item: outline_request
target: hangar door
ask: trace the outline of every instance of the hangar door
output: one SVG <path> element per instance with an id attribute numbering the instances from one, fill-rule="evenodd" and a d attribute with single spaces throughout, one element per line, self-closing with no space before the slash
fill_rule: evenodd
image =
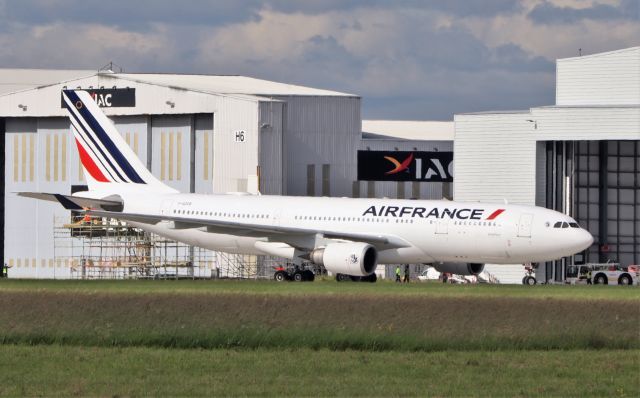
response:
<path id="1" fill-rule="evenodd" d="M 151 159 L 152 173 L 164 183 L 182 192 L 191 192 L 191 178 L 192 119 L 190 115 L 173 115 L 171 116 L 154 116 L 151 121 L 152 125 L 152 154 Z"/>

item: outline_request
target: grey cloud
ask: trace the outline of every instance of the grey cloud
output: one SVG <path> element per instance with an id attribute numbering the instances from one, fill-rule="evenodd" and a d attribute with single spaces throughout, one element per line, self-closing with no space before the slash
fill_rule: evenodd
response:
<path id="1" fill-rule="evenodd" d="M 56 1 L 42 0 L 5 2 L 5 17 L 8 22 L 28 24 L 41 24 L 61 22 L 92 23 L 124 27 L 133 30 L 142 30 L 148 28 L 151 23 L 165 23 L 175 25 L 187 24 L 220 25 L 258 19 L 258 13 L 262 7 L 262 2 L 258 0 L 234 1 L 194 0 L 182 0 L 178 2 L 170 0 L 113 0 L 107 1 L 61 0 Z"/>
<path id="2" fill-rule="evenodd" d="M 317 14 L 332 11 L 350 11 L 358 8 L 397 9 L 401 8 L 437 11 L 456 16 L 491 16 L 499 14 L 512 13 L 522 9 L 521 1 L 515 0 L 487 0 L 479 1 L 457 0 L 344 0 L 304 0 L 300 1 L 282 0 L 267 0 L 266 4 L 276 10 L 289 13 L 300 12 Z"/>
<path id="3" fill-rule="evenodd" d="M 515 43 L 493 46 L 480 39 L 460 23 L 460 17 L 481 14 L 505 6 L 501 12 L 512 12 L 520 6 L 518 1 L 460 2 L 436 1 L 404 1 L 398 2 L 372 1 L 340 0 L 291 2 L 287 1 L 202 2 L 193 0 L 175 7 L 173 2 L 147 0 L 126 2 L 115 0 L 105 4 L 67 0 L 24 2 L 0 0 L 0 67 L 97 68 L 112 60 L 131 72 L 159 72 L 237 74 L 358 94 L 363 97 L 363 115 L 370 118 L 450 119 L 454 113 L 501 109 L 526 108 L 554 103 L 554 61 L 529 52 Z M 226 46 L 201 46 L 219 40 L 216 34 L 228 30 L 242 32 L 243 26 L 224 27 L 239 22 L 256 21 L 264 7 L 284 13 L 321 14 L 328 11 L 340 11 L 319 20 L 327 29 L 302 42 L 290 41 L 291 52 L 282 54 L 242 52 L 238 49 L 270 44 L 270 26 L 263 24 L 257 27 L 265 39 L 247 35 L 246 40 L 258 40 L 247 47 L 232 42 L 238 51 L 216 54 Z M 374 36 L 377 49 L 353 48 L 355 42 L 370 45 Z M 452 15 L 450 26 L 441 26 L 441 13 Z M 274 21 L 296 17 L 279 15 Z M 2 23 L 2 15 L 13 23 Z M 30 14 L 29 5 L 38 5 Z M 94 29 L 103 31 L 96 35 L 91 34 Z M 326 19 L 337 18 L 335 25 Z M 33 33 L 44 28 L 45 34 Z"/>
<path id="4" fill-rule="evenodd" d="M 553 76 L 536 73 L 531 74 L 505 71 L 499 71 L 479 74 L 452 73 L 446 80 L 438 82 L 437 78 L 432 79 L 437 83 L 430 86 L 428 91 L 406 95 L 391 94 L 387 96 L 363 96 L 363 118 L 367 118 L 423 120 L 452 120 L 454 114 L 459 113 L 504 110 L 525 110 L 532 107 L 553 104 L 554 100 L 554 88 Z"/>
<path id="5" fill-rule="evenodd" d="M 562 24 L 575 23 L 584 20 L 619 20 L 623 19 L 640 21 L 640 0 L 622 0 L 618 6 L 614 6 L 607 4 L 596 4 L 591 7 L 586 8 L 558 7 L 546 1 L 536 6 L 529 12 L 528 17 L 536 23 L 543 24 Z"/>
<path id="6" fill-rule="evenodd" d="M 143 30 L 153 23 L 164 23 L 173 25 L 188 24 L 197 24 L 213 26 L 258 19 L 260 11 L 266 8 L 286 13 L 320 14 L 332 11 L 353 11 L 357 9 L 416 9 L 441 12 L 457 16 L 487 16 L 518 11 L 521 7 L 519 1 L 511 0 L 462 1 L 420 0 L 304 0 L 300 1 L 280 0 L 254 0 L 232 1 L 200 0 L 182 0 L 178 2 L 170 0 L 121 0 L 99 1 L 75 0 L 23 0 L 5 2 L 5 23 L 40 24 L 62 22 L 74 22 L 95 23 L 123 27 L 134 30 Z"/>

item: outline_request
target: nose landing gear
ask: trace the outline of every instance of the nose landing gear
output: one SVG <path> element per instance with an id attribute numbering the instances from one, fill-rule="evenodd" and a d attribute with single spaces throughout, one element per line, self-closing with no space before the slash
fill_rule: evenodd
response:
<path id="1" fill-rule="evenodd" d="M 537 281 L 535 277 L 535 268 L 537 267 L 531 264 L 525 264 L 525 269 L 526 275 L 523 277 L 522 282 L 523 285 L 527 285 L 532 286 L 537 284 Z"/>

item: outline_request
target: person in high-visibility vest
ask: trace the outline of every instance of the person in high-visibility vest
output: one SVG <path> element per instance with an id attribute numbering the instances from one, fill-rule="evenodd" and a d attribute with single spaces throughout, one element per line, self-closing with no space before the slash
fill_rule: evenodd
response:
<path id="1" fill-rule="evenodd" d="M 3 278 L 7 278 L 8 276 L 8 268 L 10 268 L 6 265 L 8 264 L 2 263 L 0 266 L 2 268 L 1 273 L 1 277 Z"/>
<path id="2" fill-rule="evenodd" d="M 399 283 L 401 282 L 400 272 L 400 267 L 401 266 L 397 265 L 395 271 L 396 278 L 395 281 Z"/>
<path id="3" fill-rule="evenodd" d="M 589 269 L 587 273 L 587 284 L 590 285 L 592 284 L 592 271 Z"/>

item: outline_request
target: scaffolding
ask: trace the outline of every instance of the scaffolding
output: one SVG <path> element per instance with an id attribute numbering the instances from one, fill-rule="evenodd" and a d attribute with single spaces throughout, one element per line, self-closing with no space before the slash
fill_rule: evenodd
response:
<path id="1" fill-rule="evenodd" d="M 221 278 L 264 279 L 272 277 L 276 266 L 286 261 L 278 258 L 263 256 L 232 254 L 213 251 L 180 243 L 127 225 L 126 222 L 98 217 L 72 215 L 71 219 L 54 219 L 54 257 L 56 262 L 69 264 L 71 278 L 76 279 L 196 279 Z"/>

